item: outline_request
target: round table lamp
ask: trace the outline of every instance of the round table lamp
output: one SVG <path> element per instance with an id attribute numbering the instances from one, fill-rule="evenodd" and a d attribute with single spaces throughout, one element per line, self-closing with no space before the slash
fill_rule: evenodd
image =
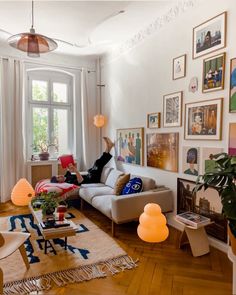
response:
<path id="1" fill-rule="evenodd" d="M 165 216 L 161 213 L 161 209 L 159 205 L 154 203 L 148 203 L 144 208 L 144 213 L 142 213 L 139 219 L 140 224 L 139 225 L 137 229 L 138 236 L 144 241 L 153 243 L 154 242 L 161 242 L 167 239 L 167 238 L 169 234 L 169 230 L 167 226 L 166 225 L 166 220 Z"/>
<path id="2" fill-rule="evenodd" d="M 31 200 L 35 195 L 35 192 L 33 188 L 28 181 L 24 178 L 23 178 L 19 180 L 13 188 L 11 195 L 11 199 L 14 205 L 21 206 L 27 206 Z"/>

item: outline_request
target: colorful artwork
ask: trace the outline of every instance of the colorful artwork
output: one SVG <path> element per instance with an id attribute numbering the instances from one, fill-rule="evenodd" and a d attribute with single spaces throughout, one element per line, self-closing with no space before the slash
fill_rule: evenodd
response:
<path id="1" fill-rule="evenodd" d="M 183 55 L 173 59 L 173 63 L 172 76 L 173 80 L 179 79 L 185 77 L 186 73 L 186 54 Z"/>
<path id="2" fill-rule="evenodd" d="M 230 100 L 229 109 L 230 112 L 236 112 L 236 58 L 234 58 L 230 60 L 230 91 L 229 96 Z"/>
<path id="3" fill-rule="evenodd" d="M 212 155 L 214 155 L 222 153 L 225 150 L 222 148 L 208 147 L 204 147 L 203 149 L 202 147 L 201 157 L 202 165 L 201 174 L 203 174 L 207 172 L 213 171 L 216 167 L 215 159 L 214 161 L 211 156 Z"/>
<path id="4" fill-rule="evenodd" d="M 236 156 L 236 123 L 230 123 L 229 126 L 229 141 L 228 154 L 234 156 Z"/>
<path id="5" fill-rule="evenodd" d="M 144 128 L 131 128 L 129 129 L 118 129 L 117 132 L 117 160 L 126 163 L 134 164 L 139 165 L 143 165 L 143 155 L 144 147 L 143 149 L 144 139 Z"/>
<path id="6" fill-rule="evenodd" d="M 147 128 L 160 128 L 160 119 L 161 113 L 159 112 L 157 113 L 152 113 L 147 115 Z"/>
<path id="7" fill-rule="evenodd" d="M 193 29 L 193 59 L 197 58 L 201 56 L 225 47 L 226 45 L 226 19 L 227 15 L 226 12 L 225 12 L 201 24 Z"/>
<path id="8" fill-rule="evenodd" d="M 178 156 L 179 138 L 179 134 L 177 133 L 154 133 L 150 134 L 147 134 L 147 166 L 153 167 L 174 172 L 178 172 Z"/>
<path id="9" fill-rule="evenodd" d="M 199 164 L 199 148 L 191 147 L 183 147 L 183 155 L 182 170 L 184 174 L 192 175 L 194 176 L 198 176 Z"/>
<path id="10" fill-rule="evenodd" d="M 199 214 L 211 219 L 213 223 L 205 227 L 207 233 L 215 238 L 227 243 L 227 221 L 222 214 L 222 207 L 221 200 L 216 190 L 212 188 L 208 188 L 207 190 L 202 189 L 196 193 L 192 192 L 196 184 L 196 182 L 178 178 L 177 181 L 177 214 L 180 214 L 184 212 L 189 211 Z"/>
<path id="11" fill-rule="evenodd" d="M 225 53 L 224 53 L 205 59 L 203 62 L 203 87 L 202 91 L 204 92 L 208 92 L 218 90 L 224 89 L 224 82 L 225 62 Z"/>
<path id="12" fill-rule="evenodd" d="M 223 102 L 221 98 L 213 100 L 203 101 L 195 103 L 189 103 L 185 105 L 185 139 L 195 139 L 216 140 L 221 140 L 221 130 L 222 106 Z"/>
<path id="13" fill-rule="evenodd" d="M 163 127 L 176 127 L 181 126 L 182 122 L 182 92 L 178 92 L 169 94 L 163 96 Z"/>

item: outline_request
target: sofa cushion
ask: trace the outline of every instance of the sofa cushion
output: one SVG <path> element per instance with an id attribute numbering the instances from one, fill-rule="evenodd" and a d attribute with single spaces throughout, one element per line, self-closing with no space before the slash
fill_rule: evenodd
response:
<path id="1" fill-rule="evenodd" d="M 101 183 L 105 183 L 109 174 L 113 168 L 109 167 L 104 167 L 102 171 L 102 172 L 100 180 Z"/>
<path id="2" fill-rule="evenodd" d="M 151 190 L 156 188 L 156 183 L 154 179 L 147 177 L 136 175 L 131 175 L 131 179 L 135 177 L 137 177 L 141 178 L 143 185 L 143 191 L 146 191 Z"/>
<path id="3" fill-rule="evenodd" d="M 114 195 L 106 195 L 102 196 L 97 196 L 92 199 L 92 206 L 99 210 L 100 211 L 109 218 L 112 218 L 111 209 L 111 200 L 113 196 Z"/>
<path id="4" fill-rule="evenodd" d="M 85 184 L 81 184 L 80 188 L 81 186 L 81 188 L 96 187 L 105 187 L 105 184 L 101 183 L 83 183 Z"/>
<path id="5" fill-rule="evenodd" d="M 130 174 L 123 174 L 125 175 L 120 175 L 117 180 L 115 184 L 114 190 L 114 194 L 116 195 L 120 195 L 125 185 L 129 182 L 130 178 Z"/>
<path id="6" fill-rule="evenodd" d="M 100 187 L 99 186 L 95 187 L 81 187 L 80 190 L 79 194 L 81 198 L 82 198 L 86 201 L 91 204 L 92 203 L 92 199 L 97 196 L 101 196 L 114 194 L 114 190 L 110 187 L 108 186 L 104 186 Z"/>
<path id="7" fill-rule="evenodd" d="M 114 169 L 109 173 L 109 174 L 105 183 L 105 185 L 106 185 L 113 188 L 115 187 L 115 184 L 119 176 L 124 174 L 124 172 Z"/>
<path id="8" fill-rule="evenodd" d="M 121 193 L 123 195 L 127 195 L 131 194 L 140 193 L 142 191 L 142 187 L 143 187 L 141 178 L 136 177 L 131 179 L 130 179 L 128 183 L 126 184 Z"/>

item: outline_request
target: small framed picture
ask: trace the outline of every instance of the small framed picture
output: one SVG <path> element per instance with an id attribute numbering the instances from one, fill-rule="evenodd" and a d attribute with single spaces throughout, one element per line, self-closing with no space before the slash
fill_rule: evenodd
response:
<path id="1" fill-rule="evenodd" d="M 159 112 L 155 113 L 151 113 L 147 115 L 147 128 L 160 128 L 160 119 L 161 113 Z"/>
<path id="2" fill-rule="evenodd" d="M 178 127 L 182 125 L 182 91 L 178 92 L 177 92 L 169 94 L 163 96 L 163 127 Z"/>
<path id="3" fill-rule="evenodd" d="M 229 102 L 229 112 L 236 112 L 236 58 L 232 58 L 230 61 L 230 83 Z"/>
<path id="4" fill-rule="evenodd" d="M 182 55 L 173 59 L 172 72 L 172 79 L 174 80 L 182 78 L 186 76 L 186 54 L 185 54 L 183 55 Z"/>
<path id="5" fill-rule="evenodd" d="M 203 60 L 203 75 L 202 82 L 203 80 L 202 91 L 203 93 L 224 89 L 224 85 L 225 67 L 225 53 L 222 53 Z"/>
<path id="6" fill-rule="evenodd" d="M 236 123 L 230 123 L 229 126 L 229 139 L 228 154 L 232 156 L 236 156 Z"/>
<path id="7" fill-rule="evenodd" d="M 186 174 L 194 176 L 198 176 L 199 174 L 199 153 L 200 149 L 197 147 L 193 147 L 189 146 L 189 147 L 184 146 L 182 149 L 183 150 L 182 165 L 182 171 L 185 175 Z"/>

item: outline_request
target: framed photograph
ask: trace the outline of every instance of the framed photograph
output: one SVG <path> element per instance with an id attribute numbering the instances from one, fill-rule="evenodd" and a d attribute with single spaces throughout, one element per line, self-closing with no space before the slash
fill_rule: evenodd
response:
<path id="1" fill-rule="evenodd" d="M 173 172 L 178 172 L 178 160 L 179 138 L 179 133 L 153 133 L 151 134 L 147 134 L 147 166 L 153 167 Z"/>
<path id="2" fill-rule="evenodd" d="M 182 125 L 182 91 L 178 92 L 177 92 L 169 94 L 163 96 L 163 127 L 178 127 Z"/>
<path id="3" fill-rule="evenodd" d="M 228 154 L 234 156 L 236 156 L 236 123 L 230 123 L 229 126 L 229 139 Z"/>
<path id="4" fill-rule="evenodd" d="M 200 149 L 196 147 L 183 147 L 183 151 L 182 166 L 182 170 L 184 174 L 186 174 L 194 176 L 198 176 L 199 174 L 199 151 Z"/>
<path id="5" fill-rule="evenodd" d="M 203 64 L 203 75 L 202 82 L 203 80 L 202 91 L 204 93 L 212 91 L 220 90 L 224 89 L 224 85 L 225 67 L 225 53 L 221 53 L 221 54 L 216 55 L 206 59 L 204 59 Z"/>
<path id="6" fill-rule="evenodd" d="M 217 99 L 209 100 L 193 103 L 189 103 L 185 104 L 185 139 L 212 140 L 221 140 L 222 124 L 222 117 L 223 101 L 222 97 Z"/>
<path id="7" fill-rule="evenodd" d="M 194 181 L 178 178 L 177 181 L 177 214 L 180 214 L 189 211 L 199 214 L 211 219 L 211 221 L 215 222 L 205 227 L 207 233 L 217 239 L 226 243 L 227 243 L 227 221 L 222 214 L 222 207 L 221 200 L 216 190 L 212 188 L 208 188 L 207 190 L 202 189 L 196 193 L 191 192 L 196 185 Z"/>
<path id="8" fill-rule="evenodd" d="M 211 155 L 214 155 L 222 153 L 224 150 L 223 148 L 207 147 L 203 147 L 201 150 L 201 163 L 202 165 L 201 174 L 212 171 L 216 166 L 215 162 L 216 161 L 212 159 Z"/>
<path id="9" fill-rule="evenodd" d="M 230 84 L 229 101 L 230 99 L 229 106 L 229 112 L 236 112 L 236 58 L 234 58 L 230 60 Z"/>
<path id="10" fill-rule="evenodd" d="M 117 160 L 126 163 L 140 165 L 144 165 L 144 128 L 142 127 L 140 128 L 136 128 L 118 129 L 117 132 Z"/>
<path id="11" fill-rule="evenodd" d="M 160 128 L 160 119 L 161 113 L 159 112 L 155 113 L 152 113 L 147 115 L 147 128 Z"/>
<path id="12" fill-rule="evenodd" d="M 193 28 L 193 59 L 197 58 L 204 55 L 208 54 L 212 52 L 223 48 L 226 47 L 226 24 L 227 14 L 228 13 L 224 12 L 220 14 Z"/>
<path id="13" fill-rule="evenodd" d="M 185 54 L 183 55 L 182 55 L 173 59 L 172 72 L 172 79 L 174 80 L 182 78 L 186 76 L 186 54 Z"/>

